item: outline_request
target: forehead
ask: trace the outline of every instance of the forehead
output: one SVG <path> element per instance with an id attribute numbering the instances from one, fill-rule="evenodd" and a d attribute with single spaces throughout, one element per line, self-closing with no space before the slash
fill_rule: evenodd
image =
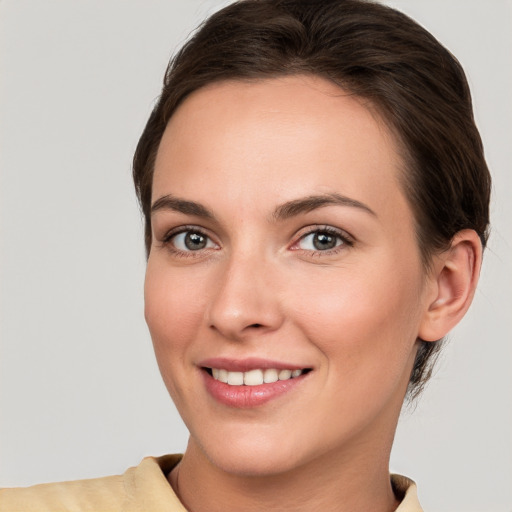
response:
<path id="1" fill-rule="evenodd" d="M 255 81 L 234 81 L 212 84 L 195 92 L 180 106 L 171 119 L 162 138 L 155 165 L 153 196 L 168 194 L 201 196 L 207 203 L 215 197 L 238 201 L 261 203 L 261 195 L 275 202 L 286 201 L 303 194 L 337 192 L 371 204 L 372 209 L 384 209 L 402 193 L 398 178 L 402 164 L 394 138 L 385 124 L 363 100 L 318 77 L 293 76 Z"/>

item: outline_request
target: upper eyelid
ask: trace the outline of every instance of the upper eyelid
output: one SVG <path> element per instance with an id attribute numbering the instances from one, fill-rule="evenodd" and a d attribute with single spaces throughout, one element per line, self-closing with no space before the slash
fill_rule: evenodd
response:
<path id="1" fill-rule="evenodd" d="M 297 232 L 297 241 L 306 236 L 313 233 L 325 231 L 339 236 L 344 239 L 354 242 L 356 241 L 356 238 L 350 233 L 346 230 L 329 225 L 316 225 L 303 228 Z"/>
<path id="2" fill-rule="evenodd" d="M 214 237 L 212 237 L 208 229 L 195 225 L 181 225 L 183 226 L 178 226 L 170 229 L 166 231 L 162 239 L 165 241 L 169 240 L 172 237 L 185 232 L 197 232 L 213 240 L 214 242 Z"/>

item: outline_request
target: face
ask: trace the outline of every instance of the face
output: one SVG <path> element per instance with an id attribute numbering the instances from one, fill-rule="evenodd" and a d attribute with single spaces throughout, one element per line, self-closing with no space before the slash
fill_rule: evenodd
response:
<path id="1" fill-rule="evenodd" d="M 223 470 L 245 474 L 267 474 L 290 470 L 324 456 L 352 457 L 364 450 L 380 450 L 384 442 L 390 445 L 415 356 L 418 331 L 427 303 L 427 283 L 415 237 L 414 218 L 399 183 L 401 164 L 393 138 L 381 120 L 364 106 L 363 102 L 320 78 L 295 76 L 249 83 L 226 82 L 205 87 L 189 97 L 170 120 L 157 154 L 153 186 L 152 241 L 145 284 L 145 312 L 161 373 L 168 389 L 191 434 L 191 446 Z"/>

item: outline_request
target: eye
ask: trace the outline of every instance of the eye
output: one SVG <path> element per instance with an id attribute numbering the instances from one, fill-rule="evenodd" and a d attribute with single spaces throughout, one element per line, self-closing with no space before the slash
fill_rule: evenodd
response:
<path id="1" fill-rule="evenodd" d="M 326 252 L 334 250 L 342 246 L 352 246 L 353 244 L 351 240 L 343 233 L 333 228 L 326 227 L 316 229 L 305 234 L 299 240 L 291 249 L 318 252 Z"/>
<path id="2" fill-rule="evenodd" d="M 179 251 L 185 252 L 198 251 L 205 249 L 217 247 L 216 244 L 205 234 L 197 230 L 186 230 L 169 236 L 165 243 L 171 243 L 173 247 Z"/>
<path id="3" fill-rule="evenodd" d="M 342 244 L 343 242 L 339 236 L 323 231 L 318 231 L 309 234 L 302 237 L 298 244 L 300 249 L 307 250 L 323 251 L 332 249 Z"/>

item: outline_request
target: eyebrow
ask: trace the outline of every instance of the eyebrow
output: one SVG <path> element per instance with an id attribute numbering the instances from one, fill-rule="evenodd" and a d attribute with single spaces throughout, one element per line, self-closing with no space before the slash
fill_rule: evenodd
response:
<path id="1" fill-rule="evenodd" d="M 300 214 L 312 211 L 316 209 L 332 205 L 338 205 L 352 207 L 360 209 L 376 217 L 376 213 L 365 204 L 357 200 L 335 193 L 330 194 L 314 195 L 287 202 L 279 206 L 274 212 L 272 216 L 275 221 L 284 220 Z"/>
<path id="2" fill-rule="evenodd" d="M 285 220 L 303 213 L 307 213 L 316 209 L 332 205 L 338 205 L 352 207 L 360 209 L 374 216 L 377 216 L 373 210 L 363 203 L 357 200 L 335 193 L 330 194 L 314 195 L 289 201 L 277 207 L 271 216 L 273 221 L 278 221 Z M 209 209 L 197 202 L 181 199 L 170 194 L 161 197 L 154 202 L 151 208 L 151 214 L 161 210 L 170 210 L 185 214 L 210 219 L 216 218 Z"/>
<path id="3" fill-rule="evenodd" d="M 182 199 L 175 197 L 170 194 L 161 197 L 155 201 L 151 207 L 151 214 L 161 210 L 170 210 L 185 214 L 210 219 L 215 218 L 212 212 L 204 206 L 196 202 Z"/>

